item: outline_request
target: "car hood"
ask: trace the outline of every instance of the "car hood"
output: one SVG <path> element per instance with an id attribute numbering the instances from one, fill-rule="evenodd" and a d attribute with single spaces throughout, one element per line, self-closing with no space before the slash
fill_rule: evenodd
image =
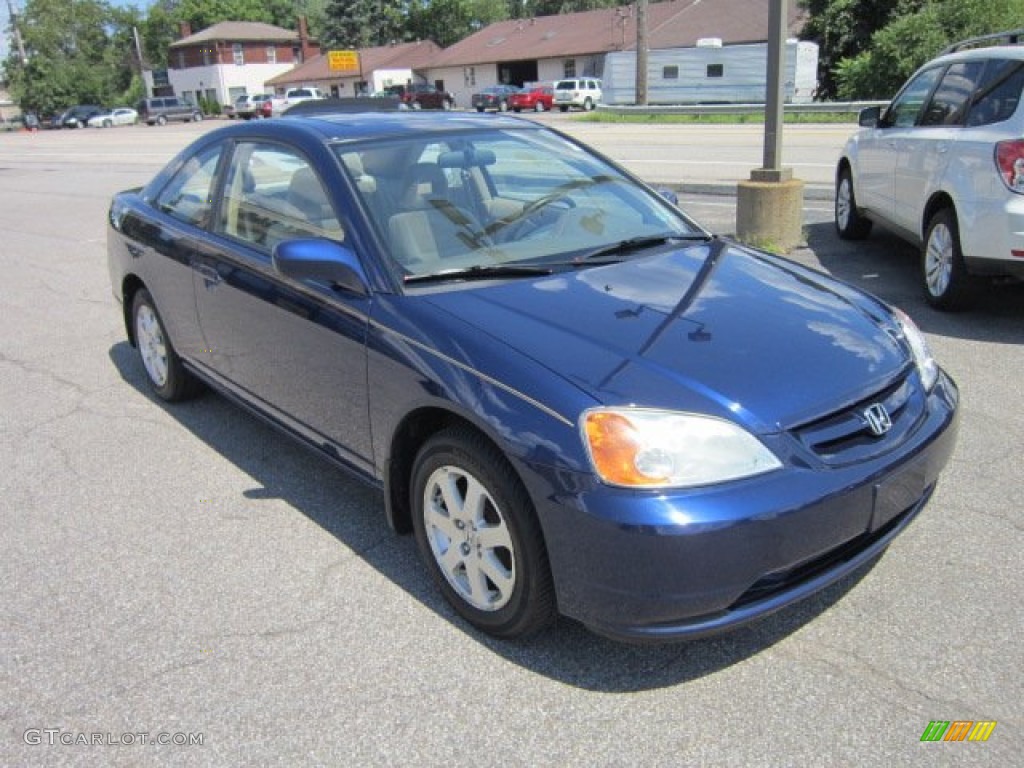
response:
<path id="1" fill-rule="evenodd" d="M 740 422 L 753 431 L 767 433 L 804 423 L 874 394 L 910 365 L 909 353 L 895 337 L 895 322 L 883 304 L 855 289 L 783 259 L 719 240 L 610 265 L 589 267 L 537 279 L 515 280 L 488 285 L 472 284 L 424 297 L 431 303 L 561 375 L 602 403 L 714 413 Z"/>

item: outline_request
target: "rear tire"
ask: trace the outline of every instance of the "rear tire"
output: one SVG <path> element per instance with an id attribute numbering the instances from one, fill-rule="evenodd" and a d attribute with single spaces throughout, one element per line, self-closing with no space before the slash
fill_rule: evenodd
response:
<path id="1" fill-rule="evenodd" d="M 156 124 L 159 126 L 165 126 L 167 122 L 167 118 L 163 115 L 159 115 L 156 119 Z"/>
<path id="2" fill-rule="evenodd" d="M 140 289 L 134 294 L 131 312 L 133 335 L 150 387 L 158 397 L 169 402 L 179 401 L 193 396 L 201 389 L 201 385 L 184 367 L 168 337 L 161 318 L 150 293 L 144 289 Z"/>
<path id="3" fill-rule="evenodd" d="M 953 209 L 945 208 L 935 213 L 929 222 L 921 257 L 922 276 L 926 299 L 930 305 L 940 310 L 953 311 L 968 308 L 975 301 L 980 285 L 979 279 L 969 274 L 964 263 L 960 243 L 958 225 Z"/>
<path id="4" fill-rule="evenodd" d="M 445 597 L 462 617 L 482 631 L 498 637 L 513 638 L 533 633 L 553 621 L 556 615 L 554 590 L 541 529 L 528 494 L 500 451 L 475 431 L 458 427 L 438 432 L 423 445 L 414 463 L 411 499 L 416 540 L 429 570 Z"/>
<path id="5" fill-rule="evenodd" d="M 835 227 L 840 238 L 847 240 L 860 240 L 865 238 L 869 235 L 872 228 L 872 222 L 859 214 L 852 181 L 852 177 L 849 169 L 844 167 L 837 176 L 834 212 Z"/>

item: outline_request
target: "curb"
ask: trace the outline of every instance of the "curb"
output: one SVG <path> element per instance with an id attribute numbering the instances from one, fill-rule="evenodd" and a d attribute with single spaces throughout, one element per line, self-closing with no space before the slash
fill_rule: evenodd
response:
<path id="1" fill-rule="evenodd" d="M 693 183 L 680 183 L 663 185 L 656 183 L 650 184 L 655 187 L 666 186 L 676 192 L 686 194 L 711 195 L 737 197 L 737 182 L 697 182 Z M 804 200 L 825 201 L 834 202 L 834 191 L 832 187 L 820 184 L 805 184 L 803 194 Z"/>

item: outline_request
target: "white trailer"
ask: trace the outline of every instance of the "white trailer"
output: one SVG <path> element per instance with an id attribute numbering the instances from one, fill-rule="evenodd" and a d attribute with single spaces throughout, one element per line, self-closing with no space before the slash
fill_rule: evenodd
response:
<path id="1" fill-rule="evenodd" d="M 720 39 L 700 40 L 696 47 L 652 50 L 648 54 L 648 103 L 653 105 L 734 103 L 765 103 L 767 86 L 767 43 L 722 45 Z M 818 47 L 816 43 L 790 39 L 785 44 L 784 97 L 786 103 L 806 103 L 812 101 L 817 85 Z M 635 104 L 636 54 L 634 50 L 607 53 L 604 64 L 602 103 L 614 105 Z"/>

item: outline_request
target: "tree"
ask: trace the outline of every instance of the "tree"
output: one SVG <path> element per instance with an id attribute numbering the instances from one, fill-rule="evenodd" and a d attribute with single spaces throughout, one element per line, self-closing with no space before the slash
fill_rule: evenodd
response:
<path id="1" fill-rule="evenodd" d="M 872 35 L 868 49 L 856 55 L 841 60 L 836 69 L 837 96 L 844 99 L 889 98 L 915 70 L 952 43 L 968 38 L 1019 27 L 1024 14 L 1024 0 L 936 0 L 924 4 L 918 9 L 895 18 Z"/>
<path id="2" fill-rule="evenodd" d="M 412 39 L 427 39 L 432 40 L 442 47 L 447 47 L 490 24 L 509 18 L 509 7 L 505 0 L 413 0 L 408 9 L 408 30 Z"/>
<path id="3" fill-rule="evenodd" d="M 58 111 L 77 103 L 113 104 L 130 91 L 132 78 L 131 68 L 134 63 L 128 39 L 132 25 L 138 20 L 137 12 L 129 10 L 113 11 L 103 0 L 27 0 L 19 25 L 28 58 L 25 64 L 16 54 L 8 58 L 6 66 L 11 95 L 23 110 L 47 114 Z"/>
<path id="4" fill-rule="evenodd" d="M 321 47 L 324 51 L 330 48 L 353 49 L 384 45 L 405 39 L 405 15 L 400 0 L 328 0 L 325 11 L 324 29 L 321 33 Z"/>
<path id="5" fill-rule="evenodd" d="M 841 61 L 854 57 L 868 49 L 874 33 L 883 28 L 895 17 L 917 10 L 924 0 L 899 0 L 895 3 L 890 0 L 801 0 L 800 5 L 808 11 L 809 18 L 801 36 L 819 44 L 819 80 L 818 93 L 821 98 L 828 99 L 836 98 L 838 91 L 837 71 Z"/>

